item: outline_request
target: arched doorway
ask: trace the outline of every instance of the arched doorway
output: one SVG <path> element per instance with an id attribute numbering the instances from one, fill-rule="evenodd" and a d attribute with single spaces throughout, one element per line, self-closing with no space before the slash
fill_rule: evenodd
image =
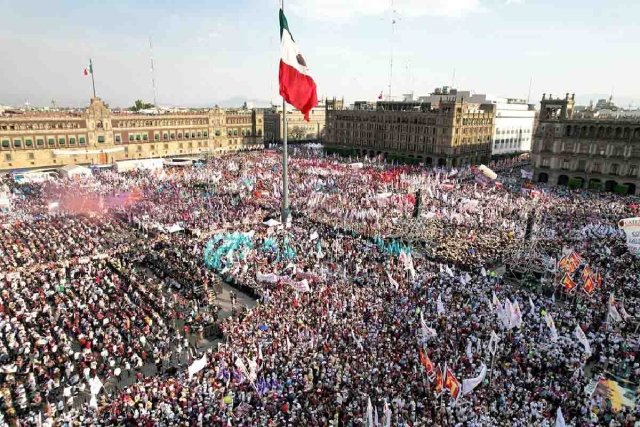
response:
<path id="1" fill-rule="evenodd" d="M 579 180 L 580 182 L 580 186 L 577 188 L 584 188 L 585 180 L 583 177 L 576 177 L 572 180 Z"/>
<path id="2" fill-rule="evenodd" d="M 453 158 L 455 159 L 452 159 L 452 167 L 456 167 L 457 165 L 457 159 Z"/>
<path id="3" fill-rule="evenodd" d="M 431 166 L 433 163 L 433 158 L 429 157 L 427 157 L 425 162 L 427 166 Z"/>
<path id="4" fill-rule="evenodd" d="M 446 164 L 446 159 L 442 158 L 441 158 L 439 159 L 438 160 L 438 167 L 444 167 Z"/>
<path id="5" fill-rule="evenodd" d="M 601 190 L 602 188 L 602 183 L 600 179 L 595 179 L 595 178 L 589 180 L 588 188 L 591 189 Z"/>
<path id="6" fill-rule="evenodd" d="M 557 185 L 565 186 L 568 184 L 569 178 L 568 176 L 564 175 L 560 175 L 557 182 Z"/>
<path id="7" fill-rule="evenodd" d="M 613 192 L 614 191 L 616 186 L 618 185 L 616 181 L 610 180 L 605 182 L 605 191 L 609 192 Z"/>
<path id="8" fill-rule="evenodd" d="M 628 189 L 627 195 L 635 195 L 636 191 L 636 185 L 632 183 L 627 183 L 623 184 L 626 185 Z"/>
<path id="9" fill-rule="evenodd" d="M 549 177 L 547 173 L 540 173 L 538 177 L 538 182 L 541 183 L 548 183 L 548 181 Z"/>

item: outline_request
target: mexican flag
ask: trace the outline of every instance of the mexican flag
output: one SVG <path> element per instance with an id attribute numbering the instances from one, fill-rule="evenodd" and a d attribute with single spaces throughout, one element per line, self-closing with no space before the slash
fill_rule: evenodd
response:
<path id="1" fill-rule="evenodd" d="M 91 60 L 89 66 L 84 69 L 84 75 L 87 76 L 90 74 L 93 74 L 92 63 L 92 61 Z"/>
<path id="2" fill-rule="evenodd" d="M 309 121 L 309 112 L 318 102 L 315 82 L 310 76 L 306 63 L 297 46 L 290 32 L 286 18 L 281 8 L 279 14 L 280 22 L 281 44 L 281 57 L 279 69 L 279 80 L 280 94 L 287 102 L 295 107 L 303 113 L 305 120 Z"/>

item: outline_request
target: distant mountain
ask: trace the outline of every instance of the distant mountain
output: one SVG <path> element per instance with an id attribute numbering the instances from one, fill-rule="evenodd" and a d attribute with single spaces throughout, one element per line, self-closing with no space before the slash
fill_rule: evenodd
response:
<path id="1" fill-rule="evenodd" d="M 613 101 L 616 106 L 623 108 L 628 108 L 629 104 L 632 103 L 635 109 L 636 108 L 640 107 L 640 96 L 626 95 L 616 96 L 614 92 Z M 607 101 L 612 94 L 576 94 L 576 105 L 583 105 L 588 106 L 591 100 L 593 101 L 594 105 L 601 99 L 607 99 Z"/>
<path id="2" fill-rule="evenodd" d="M 238 96 L 239 97 L 234 97 L 214 103 L 224 108 L 238 108 L 242 107 L 245 102 L 253 104 L 254 108 L 263 108 L 271 106 L 271 102 L 267 100 L 255 99 L 251 99 Z"/>

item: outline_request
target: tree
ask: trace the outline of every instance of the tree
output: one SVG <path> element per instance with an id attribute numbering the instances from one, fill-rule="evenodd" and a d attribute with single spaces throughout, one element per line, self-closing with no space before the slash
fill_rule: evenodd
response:
<path id="1" fill-rule="evenodd" d="M 150 103 L 146 103 L 139 99 L 135 101 L 134 106 L 130 107 L 130 111 L 132 111 L 137 112 L 141 110 L 153 108 L 155 106 L 154 105 Z"/>
<path id="2" fill-rule="evenodd" d="M 300 140 L 305 138 L 307 133 L 306 134 L 306 130 L 298 126 L 294 126 L 290 131 L 291 138 L 294 140 Z"/>

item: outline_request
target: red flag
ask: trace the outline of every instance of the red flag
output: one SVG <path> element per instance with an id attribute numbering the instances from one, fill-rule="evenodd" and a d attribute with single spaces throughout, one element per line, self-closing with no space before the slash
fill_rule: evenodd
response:
<path id="1" fill-rule="evenodd" d="M 568 265 L 568 261 L 566 257 L 562 257 L 558 264 L 558 268 L 561 269 L 566 269 Z"/>
<path id="2" fill-rule="evenodd" d="M 435 395 L 438 396 L 442 393 L 444 385 L 443 380 L 443 376 L 442 369 L 438 367 L 437 369 L 436 367 L 436 374 L 435 391 Z"/>
<path id="3" fill-rule="evenodd" d="M 584 281 L 586 281 L 589 276 L 592 276 L 593 272 L 588 266 L 584 268 L 582 273 L 581 278 Z"/>
<path id="4" fill-rule="evenodd" d="M 572 291 L 575 287 L 576 285 L 574 281 L 570 278 L 569 274 L 565 274 L 565 275 L 562 281 L 562 284 L 568 292 Z"/>
<path id="5" fill-rule="evenodd" d="M 596 280 L 598 287 L 601 287 L 602 285 L 602 280 L 603 282 L 601 274 L 598 271 L 596 278 Z"/>
<path id="6" fill-rule="evenodd" d="M 596 285 L 591 275 L 589 275 L 584 282 L 583 287 L 585 291 L 588 295 L 592 295 L 594 293 Z"/>
<path id="7" fill-rule="evenodd" d="M 419 356 L 420 362 L 425 368 L 428 373 L 432 373 L 435 369 L 435 367 L 431 361 L 426 353 L 421 349 L 419 349 Z"/>
<path id="8" fill-rule="evenodd" d="M 444 383 L 444 387 L 448 389 L 454 399 L 457 399 L 461 391 L 460 387 L 460 383 L 454 376 L 450 369 L 447 366 L 446 373 Z"/>
<path id="9" fill-rule="evenodd" d="M 570 257 L 573 261 L 574 262 L 579 265 L 581 263 L 582 259 L 582 257 L 578 254 L 576 252 L 572 252 L 572 253 L 570 256 Z"/>
<path id="10" fill-rule="evenodd" d="M 382 90 L 380 94 L 378 97 L 379 100 L 382 100 L 383 99 L 383 95 Z"/>

